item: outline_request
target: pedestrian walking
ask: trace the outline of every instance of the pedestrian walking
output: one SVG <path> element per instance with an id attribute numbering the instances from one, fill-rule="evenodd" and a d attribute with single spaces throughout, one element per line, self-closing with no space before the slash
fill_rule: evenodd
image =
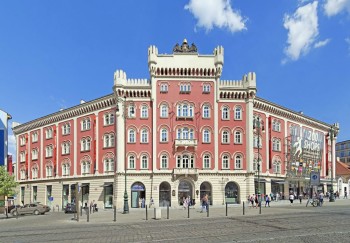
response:
<path id="1" fill-rule="evenodd" d="M 344 198 L 342 199 L 345 199 L 346 198 L 347 200 L 347 191 L 345 191 L 344 194 Z"/>
<path id="2" fill-rule="evenodd" d="M 265 197 L 265 208 L 266 206 L 270 207 L 270 198 L 267 194 Z"/>
<path id="3" fill-rule="evenodd" d="M 301 205 L 302 203 L 302 201 L 303 195 L 300 193 L 298 197 L 298 198 L 300 202 Z"/>
<path id="4" fill-rule="evenodd" d="M 319 195 L 319 206 L 322 207 L 324 198 L 324 194 L 321 192 Z"/>
<path id="5" fill-rule="evenodd" d="M 292 192 L 289 196 L 290 204 L 290 206 L 292 206 L 294 199 L 294 195 Z"/>
<path id="6" fill-rule="evenodd" d="M 153 207 L 154 205 L 154 201 L 152 197 L 150 199 L 149 208 Z"/>

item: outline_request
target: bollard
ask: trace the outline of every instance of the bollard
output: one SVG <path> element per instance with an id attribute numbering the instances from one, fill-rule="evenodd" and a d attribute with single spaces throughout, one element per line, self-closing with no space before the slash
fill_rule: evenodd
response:
<path id="1" fill-rule="evenodd" d="M 169 205 L 167 205 L 167 219 L 169 219 Z"/>
<path id="2" fill-rule="evenodd" d="M 207 203 L 207 217 L 209 217 L 209 205 L 211 204 Z"/>
<path id="3" fill-rule="evenodd" d="M 243 215 L 245 215 L 245 202 L 243 202 Z"/>
<path id="4" fill-rule="evenodd" d="M 86 208 L 87 216 L 87 222 L 89 222 L 89 208 Z"/>
<path id="5" fill-rule="evenodd" d="M 226 218 L 228 215 L 228 205 L 226 201 Z"/>
<path id="6" fill-rule="evenodd" d="M 116 222 L 116 205 L 113 206 L 114 210 L 114 217 L 113 221 Z"/>
<path id="7" fill-rule="evenodd" d="M 188 218 L 190 218 L 190 206 L 188 204 Z"/>
<path id="8" fill-rule="evenodd" d="M 148 214 L 147 205 L 145 205 L 146 213 L 146 220 L 148 220 Z"/>
<path id="9" fill-rule="evenodd" d="M 18 219 L 18 211 L 16 206 L 16 219 Z"/>

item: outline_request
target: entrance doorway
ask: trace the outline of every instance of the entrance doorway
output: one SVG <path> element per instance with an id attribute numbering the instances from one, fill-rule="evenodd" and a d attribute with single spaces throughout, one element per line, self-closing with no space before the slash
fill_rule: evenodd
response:
<path id="1" fill-rule="evenodd" d="M 159 206 L 162 207 L 171 206 L 171 187 L 169 183 L 167 182 L 163 182 L 160 184 L 159 191 Z"/>
<path id="2" fill-rule="evenodd" d="M 184 180 L 179 183 L 178 192 L 178 199 L 179 205 L 183 205 L 183 201 L 188 197 L 190 197 L 190 199 L 193 199 L 193 189 L 192 184 L 188 181 Z"/>
<path id="3" fill-rule="evenodd" d="M 146 195 L 145 187 L 143 183 L 139 182 L 137 182 L 133 184 L 131 188 L 131 207 L 133 208 L 137 208 L 141 207 L 141 202 L 142 198 L 144 198 L 146 202 L 145 194 Z"/>
<path id="4" fill-rule="evenodd" d="M 200 186 L 200 200 L 202 200 L 205 195 L 208 195 L 208 201 L 211 206 L 212 204 L 212 192 L 211 185 L 207 182 L 203 182 Z"/>
<path id="5" fill-rule="evenodd" d="M 229 204 L 236 204 L 240 203 L 239 196 L 239 190 L 238 185 L 234 182 L 230 182 L 226 184 L 225 191 L 225 202 Z"/>

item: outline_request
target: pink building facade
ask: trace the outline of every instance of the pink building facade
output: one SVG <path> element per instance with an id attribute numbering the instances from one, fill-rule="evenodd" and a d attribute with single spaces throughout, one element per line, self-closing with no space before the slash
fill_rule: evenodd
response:
<path id="1" fill-rule="evenodd" d="M 257 97 L 256 74 L 252 72 L 244 75 L 241 80 L 221 80 L 224 63 L 224 49 L 219 45 L 211 55 L 199 54 L 195 45 L 188 45 L 186 39 L 182 44 L 174 47 L 172 54 L 159 54 L 156 46 L 149 46 L 148 54 L 149 79 L 128 79 L 124 70 L 117 70 L 114 74 L 113 93 L 88 102 L 83 101 L 78 105 L 17 126 L 13 128 L 17 141 L 17 177 L 20 184 L 18 200 L 26 203 L 37 201 L 62 207 L 71 202 L 89 203 L 94 200 L 100 208 L 123 207 L 125 191 L 128 197 L 128 203 L 131 208 L 140 207 L 143 198 L 147 204 L 152 197 L 156 206 L 181 207 L 185 198 L 190 198 L 192 203 L 200 203 L 202 197 L 207 194 L 212 205 L 221 205 L 227 203 L 241 203 L 251 194 L 279 194 L 286 197 L 289 193 L 309 193 L 310 172 L 319 172 L 320 181 L 316 190 L 325 192 L 330 190 L 332 169 L 335 162 L 335 137 L 331 143 L 329 131 L 332 127 L 338 130 L 338 126 L 325 123 Z"/>

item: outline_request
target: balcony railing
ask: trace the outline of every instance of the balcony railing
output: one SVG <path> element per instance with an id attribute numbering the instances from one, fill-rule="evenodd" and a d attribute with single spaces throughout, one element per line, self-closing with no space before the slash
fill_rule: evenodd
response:
<path id="1" fill-rule="evenodd" d="M 197 144 L 197 139 L 175 139 L 175 148 L 177 149 L 179 147 L 185 147 L 186 150 L 187 148 L 188 147 L 194 147 L 196 150 Z"/>
<path id="2" fill-rule="evenodd" d="M 174 168 L 173 171 L 173 177 L 175 180 L 179 177 L 183 176 L 187 177 L 189 176 L 194 178 L 194 180 L 197 180 L 198 178 L 199 173 L 197 168 Z"/>

